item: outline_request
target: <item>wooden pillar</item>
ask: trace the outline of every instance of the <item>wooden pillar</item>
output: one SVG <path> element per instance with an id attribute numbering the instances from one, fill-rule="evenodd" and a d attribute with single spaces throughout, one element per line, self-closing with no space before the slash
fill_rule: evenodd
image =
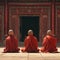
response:
<path id="1" fill-rule="evenodd" d="M 8 26 L 7 28 L 8 24 L 8 5 L 7 0 L 5 0 L 5 2 L 4 6 L 5 4 L 4 9 L 4 34 L 7 34 L 7 30 Z"/>
<path id="2" fill-rule="evenodd" d="M 55 18 L 55 2 L 53 1 L 51 5 L 52 9 L 52 31 L 54 34 L 54 28 L 55 30 L 54 24 L 55 20 L 54 22 Z"/>

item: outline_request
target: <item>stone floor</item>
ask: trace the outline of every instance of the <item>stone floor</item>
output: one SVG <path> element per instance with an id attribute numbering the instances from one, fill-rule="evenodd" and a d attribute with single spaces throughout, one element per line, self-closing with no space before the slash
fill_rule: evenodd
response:
<path id="1" fill-rule="evenodd" d="M 3 52 L 3 48 L 0 48 L 0 60 L 60 60 L 60 53 L 22 53 L 23 52 L 19 53 L 1 53 Z M 58 51 L 60 52 L 60 48 L 58 46 Z"/>

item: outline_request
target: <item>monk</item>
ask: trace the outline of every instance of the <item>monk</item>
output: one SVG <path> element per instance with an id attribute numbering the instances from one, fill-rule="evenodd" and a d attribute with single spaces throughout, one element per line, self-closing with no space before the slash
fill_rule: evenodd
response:
<path id="1" fill-rule="evenodd" d="M 25 38 L 24 43 L 25 48 L 21 49 L 22 52 L 31 52 L 31 53 L 35 52 L 39 52 L 38 46 L 38 42 L 36 37 L 34 36 L 33 35 L 33 31 L 31 30 L 28 31 L 28 36 Z"/>
<path id="2" fill-rule="evenodd" d="M 14 34 L 13 30 L 9 30 L 8 35 L 10 35 L 6 37 L 5 42 L 5 46 L 4 53 L 11 52 L 19 52 L 20 49 L 18 47 L 18 41 L 14 35 Z"/>
<path id="3" fill-rule="evenodd" d="M 41 51 L 42 52 L 51 52 L 49 53 L 57 52 L 56 43 L 57 45 L 57 40 L 52 33 L 52 32 L 53 31 L 49 30 L 47 31 L 47 35 L 44 37 L 42 45 L 44 46 L 40 49 Z"/>

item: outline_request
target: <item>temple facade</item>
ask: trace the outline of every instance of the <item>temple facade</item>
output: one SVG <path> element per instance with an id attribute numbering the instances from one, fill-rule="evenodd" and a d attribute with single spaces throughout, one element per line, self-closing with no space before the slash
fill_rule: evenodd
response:
<path id="1" fill-rule="evenodd" d="M 7 34 L 9 29 L 13 29 L 15 34 L 18 39 L 20 44 L 23 45 L 24 39 L 26 37 L 27 33 L 28 30 L 31 29 L 33 30 L 34 34 L 38 39 L 39 44 L 41 44 L 44 36 L 46 35 L 46 31 L 49 29 L 52 29 L 53 34 L 54 33 L 58 40 L 58 44 L 60 41 L 60 0 L 3 0 L 5 1 L 1 0 L 0 1 L 0 41 L 3 42 L 4 41 L 4 37 L 6 33 Z"/>

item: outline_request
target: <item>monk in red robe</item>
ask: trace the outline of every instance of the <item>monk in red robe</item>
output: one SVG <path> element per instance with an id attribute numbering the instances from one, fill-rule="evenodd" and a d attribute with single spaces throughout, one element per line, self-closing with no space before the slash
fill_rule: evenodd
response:
<path id="1" fill-rule="evenodd" d="M 25 48 L 21 49 L 22 52 L 38 52 L 39 51 L 38 46 L 38 42 L 36 37 L 34 36 L 33 35 L 33 31 L 31 30 L 28 31 L 28 36 L 25 38 L 24 43 Z"/>
<path id="2" fill-rule="evenodd" d="M 44 37 L 42 45 L 44 46 L 40 49 L 42 53 L 43 52 L 48 52 L 52 53 L 53 52 L 57 52 L 56 43 L 57 45 L 57 40 L 52 33 L 51 29 L 50 31 L 49 29 L 47 32 L 47 35 Z"/>
<path id="3" fill-rule="evenodd" d="M 6 44 L 4 51 L 4 53 L 9 52 L 19 52 L 20 49 L 18 47 L 18 41 L 14 35 L 14 34 L 13 30 L 9 30 L 8 35 L 10 35 L 6 37 L 5 42 L 5 46 Z"/>

